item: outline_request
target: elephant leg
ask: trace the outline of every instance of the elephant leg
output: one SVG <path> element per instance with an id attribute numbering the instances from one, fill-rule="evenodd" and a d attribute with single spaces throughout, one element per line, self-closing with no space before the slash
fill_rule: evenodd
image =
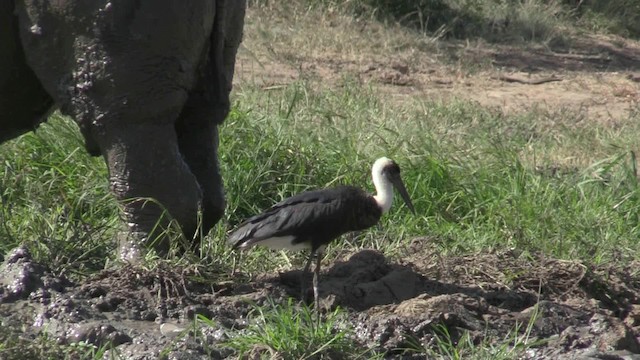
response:
<path id="1" fill-rule="evenodd" d="M 138 254 L 138 245 L 142 243 L 153 248 L 162 255 L 168 251 L 171 233 L 165 233 L 171 220 L 175 220 L 185 234 L 194 234 L 197 224 L 197 213 L 202 196 L 202 192 L 194 176 L 183 159 L 179 149 L 177 136 L 173 124 L 151 123 L 137 124 L 120 122 L 119 126 L 107 126 L 101 129 L 101 136 L 97 137 L 101 149 L 109 170 L 109 181 L 111 189 L 123 208 L 123 219 L 129 228 L 130 240 L 121 245 L 121 258 L 135 258 Z"/>
<path id="2" fill-rule="evenodd" d="M 176 129 L 181 153 L 198 181 L 203 191 L 202 210 L 202 233 L 205 234 L 216 224 L 223 214 L 225 205 L 222 179 L 220 173 L 218 158 L 218 127 L 227 115 L 230 107 L 229 94 L 231 92 L 236 54 L 242 39 L 242 34 L 246 4 L 246 0 L 216 1 L 216 14 L 207 52 L 204 63 L 200 67 L 199 76 L 176 123 Z"/>
<path id="3" fill-rule="evenodd" d="M 218 146 L 218 126 L 210 120 L 200 115 L 196 109 L 186 106 L 176 124 L 179 148 L 184 160 L 197 180 L 202 190 L 202 199 L 201 206 L 202 214 L 200 228 L 202 235 L 206 235 L 209 231 L 222 217 L 225 207 L 225 201 L 217 154 Z M 198 245 L 198 234 L 185 231 L 185 236 L 194 238 L 194 245 Z"/>
<path id="4" fill-rule="evenodd" d="M 74 0 L 56 1 L 22 0 L 16 3 L 21 38 L 27 60 L 46 90 L 53 96 L 63 112 L 74 117 L 92 153 L 99 152 L 105 159 L 109 172 L 110 188 L 122 207 L 122 215 L 128 227 L 132 246 L 151 245 L 162 254 L 168 250 L 171 236 L 163 234 L 172 218 L 189 237 L 195 232 L 202 191 L 195 176 L 181 154 L 176 131 L 176 122 L 200 78 L 199 71 L 209 45 L 217 3 L 210 0 L 149 0 L 127 1 Z"/>
<path id="5" fill-rule="evenodd" d="M 184 160 L 188 165 L 201 187 L 203 193 L 202 204 L 201 233 L 205 236 L 223 215 L 225 205 L 222 180 L 220 173 L 217 153 L 219 141 L 217 125 L 222 122 L 229 110 L 229 92 L 226 88 L 221 62 L 222 58 L 221 52 L 223 41 L 222 32 L 216 31 L 221 25 L 221 21 L 216 17 L 213 34 L 209 46 L 204 49 L 203 61 L 200 67 L 199 76 L 193 89 L 189 92 L 187 100 L 175 124 L 179 147 Z M 199 242 L 199 235 L 191 233 L 185 233 L 193 238 L 195 247 Z M 217 11 L 218 18 L 225 12 Z"/>

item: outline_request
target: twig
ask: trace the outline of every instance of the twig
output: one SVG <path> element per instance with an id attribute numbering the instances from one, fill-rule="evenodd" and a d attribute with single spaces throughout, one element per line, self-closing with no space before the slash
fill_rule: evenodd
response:
<path id="1" fill-rule="evenodd" d="M 538 85 L 550 82 L 562 81 L 563 79 L 554 75 L 549 77 L 547 77 L 540 79 L 530 80 L 522 79 L 506 75 L 500 75 L 496 79 L 507 82 L 518 83 L 530 85 Z"/>

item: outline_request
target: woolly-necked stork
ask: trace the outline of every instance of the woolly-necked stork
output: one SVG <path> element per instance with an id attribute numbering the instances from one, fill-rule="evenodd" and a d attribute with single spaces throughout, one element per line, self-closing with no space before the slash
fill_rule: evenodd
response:
<path id="1" fill-rule="evenodd" d="M 242 223 L 229 235 L 228 242 L 235 248 L 246 249 L 256 245 L 262 245 L 274 249 L 284 249 L 295 250 L 310 249 L 310 255 L 302 274 L 302 287 L 304 296 L 304 280 L 309 271 L 312 258 L 316 255 L 316 263 L 313 280 L 314 300 L 317 310 L 319 305 L 318 292 L 318 278 L 322 253 L 328 244 L 341 235 L 351 231 L 364 230 L 376 224 L 384 213 L 391 208 L 393 197 L 393 186 L 397 189 L 409 209 L 415 214 L 415 210 L 400 176 L 400 168 L 393 160 L 383 157 L 376 160 L 372 168 L 372 177 L 377 194 L 372 195 L 359 188 L 351 186 L 342 186 L 300 193 L 282 201 L 263 212 L 248 219 Z"/>

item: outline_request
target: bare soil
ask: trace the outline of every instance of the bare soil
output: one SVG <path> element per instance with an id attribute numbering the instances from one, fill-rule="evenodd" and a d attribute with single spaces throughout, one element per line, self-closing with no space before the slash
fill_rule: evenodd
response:
<path id="1" fill-rule="evenodd" d="M 640 357 L 640 277 L 636 263 L 624 268 L 612 266 L 591 267 L 575 262 L 509 252 L 451 257 L 442 257 L 428 246 L 428 239 L 417 238 L 407 247 L 403 262 L 390 261 L 377 251 L 365 250 L 345 256 L 330 264 L 326 264 L 320 280 L 322 307 L 327 310 L 339 306 L 348 310 L 350 323 L 355 327 L 354 340 L 364 347 L 392 358 L 420 358 L 404 351 L 418 344 L 426 348 L 432 347 L 445 328 L 455 344 L 466 334 L 472 343 L 488 346 L 519 337 L 534 345 L 521 353 L 521 358 L 552 359 L 635 359 Z M 12 329 L 24 339 L 34 339 L 43 332 L 63 345 L 83 341 L 96 345 L 110 343 L 117 346 L 114 351 L 126 359 L 189 359 L 232 358 L 236 356 L 232 350 L 220 345 L 235 330 L 246 327 L 252 304 L 283 303 L 290 297 L 300 301 L 300 274 L 299 270 L 262 275 L 250 280 L 238 274 L 231 282 L 226 274 L 202 276 L 193 268 L 168 268 L 161 266 L 154 269 L 127 266 L 101 272 L 78 284 L 50 273 L 44 265 L 34 263 L 26 249 L 18 248 L 7 255 L 0 269 L 0 312 L 5 330 Z M 192 320 L 198 314 L 214 320 L 214 326 L 190 332 Z M 20 358 L 22 349 L 7 349 L 2 358 Z"/>
<path id="2" fill-rule="evenodd" d="M 266 90 L 275 89 L 300 80 L 315 80 L 319 86 L 338 87 L 345 81 L 355 80 L 368 84 L 389 95 L 388 99 L 399 102 L 409 101 L 415 98 L 437 101 L 456 99 L 470 100 L 509 113 L 528 111 L 533 108 L 553 110 L 566 109 L 587 115 L 590 120 L 614 126 L 637 110 L 640 99 L 640 42 L 614 36 L 584 35 L 565 46 L 551 49 L 542 45 L 497 45 L 477 41 L 473 43 L 452 41 L 439 44 L 437 52 L 400 51 L 396 54 L 367 54 L 357 58 L 336 53 L 317 54 L 309 53 L 297 56 L 262 53 L 260 44 L 250 38 L 247 45 L 250 51 L 241 51 L 238 58 L 236 84 L 256 84 Z"/>

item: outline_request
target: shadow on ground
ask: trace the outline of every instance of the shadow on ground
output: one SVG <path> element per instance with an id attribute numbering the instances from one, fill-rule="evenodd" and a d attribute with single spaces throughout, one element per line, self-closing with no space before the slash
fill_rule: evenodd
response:
<path id="1" fill-rule="evenodd" d="M 401 357 L 407 348 L 434 348 L 437 337 L 447 332 L 454 343 L 465 337 L 474 344 L 489 346 L 492 342 L 525 336 L 537 346 L 528 347 L 525 355 L 532 358 L 572 358 L 578 356 L 618 359 L 640 353 L 640 275 L 633 272 L 639 267 L 588 267 L 576 262 L 506 252 L 497 254 L 476 254 L 472 256 L 442 257 L 438 252 L 423 245 L 430 242 L 417 239 L 408 249 L 402 262 L 391 261 L 378 252 L 364 249 L 327 265 L 320 279 L 322 306 L 331 309 L 338 306 L 347 309 L 356 339 L 362 346 L 387 355 Z M 201 274 L 194 268 L 179 269 L 160 266 L 150 270 L 132 266 L 103 271 L 80 284 L 52 275 L 44 266 L 34 263 L 26 250 L 17 249 L 7 255 L 0 269 L 0 313 L 3 331 L 28 339 L 45 332 L 62 345 L 82 341 L 96 345 L 113 344 L 118 355 L 128 359 L 156 359 L 160 355 L 180 357 L 188 353 L 189 359 L 234 357 L 233 350 L 217 346 L 232 330 L 247 327 L 252 304 L 285 303 L 290 297 L 300 297 L 300 271 L 261 275 L 250 281 L 238 276 L 232 281 L 216 281 L 213 274 Z M 213 320 L 215 325 L 199 336 L 185 335 L 176 340 L 170 328 L 187 329 L 198 314 Z M 20 353 L 0 353 L 3 358 L 21 358 L 25 350 L 12 349 Z"/>
<path id="2" fill-rule="evenodd" d="M 640 48 L 637 42 L 620 37 L 592 35 L 585 35 L 579 38 L 572 39 L 565 44 L 558 45 L 551 47 L 539 45 L 522 46 L 502 45 L 487 46 L 482 48 L 468 48 L 463 51 L 462 56 L 484 62 L 489 59 L 493 66 L 503 69 L 513 69 L 526 72 L 548 72 L 565 73 L 569 71 L 606 72 L 633 71 L 640 71 L 640 64 L 637 60 L 640 56 Z M 454 41 L 445 47 L 450 54 L 460 53 Z"/>

